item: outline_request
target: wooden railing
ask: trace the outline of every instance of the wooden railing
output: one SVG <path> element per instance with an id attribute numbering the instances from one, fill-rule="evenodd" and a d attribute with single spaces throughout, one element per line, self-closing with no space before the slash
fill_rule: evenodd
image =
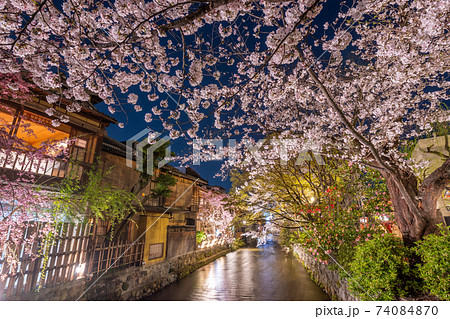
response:
<path id="1" fill-rule="evenodd" d="M 23 153 L 19 151 L 6 151 L 0 149 L 0 168 L 11 169 L 15 170 L 28 172 L 36 174 L 57 177 L 64 177 L 67 171 L 68 167 L 68 163 L 64 161 L 56 159 L 42 159 L 38 160 L 28 157 Z"/>
<path id="2" fill-rule="evenodd" d="M 81 224 L 71 225 L 65 224 L 56 240 L 50 248 L 48 258 L 47 266 L 41 275 L 40 281 L 42 288 L 53 286 L 59 283 L 73 280 L 77 278 L 77 276 L 82 275 L 83 264 L 85 264 L 88 253 L 88 248 L 90 237 L 91 224 Z"/>
<path id="3" fill-rule="evenodd" d="M 144 248 L 144 242 L 130 243 L 119 242 L 121 243 L 104 243 L 99 247 L 95 248 L 93 252 L 90 253 L 88 273 L 95 277 L 100 275 L 105 271 L 114 268 L 119 268 L 134 266 L 140 266 L 142 263 Z"/>
<path id="4" fill-rule="evenodd" d="M 0 168 L 31 173 L 43 176 L 65 178 L 70 171 L 70 177 L 78 180 L 82 180 L 83 172 L 92 165 L 91 164 L 84 162 L 73 160 L 67 160 L 50 158 L 44 159 L 36 159 L 28 156 L 23 152 L 15 150 L 7 151 L 0 149 Z"/>
<path id="5" fill-rule="evenodd" d="M 16 259 L 17 263 L 15 267 L 11 267 L 11 260 L 8 260 L 8 255 L 5 251 L 5 247 L 0 247 L 0 300 L 32 292 L 40 288 L 46 288 L 87 276 L 97 276 L 109 268 L 136 266 L 141 265 L 143 257 L 144 243 L 140 242 L 133 244 L 132 242 L 104 243 L 97 247 L 93 246 L 97 239 L 92 236 L 94 225 L 89 224 L 65 224 L 61 227 L 52 244 L 46 248 L 47 254 L 42 254 L 45 248 L 43 242 L 37 240 L 32 243 L 31 250 L 27 253 L 24 247 L 16 247 L 15 251 L 19 252 Z M 34 224 L 29 226 L 30 230 L 26 232 L 27 236 L 38 227 L 44 226 Z"/>

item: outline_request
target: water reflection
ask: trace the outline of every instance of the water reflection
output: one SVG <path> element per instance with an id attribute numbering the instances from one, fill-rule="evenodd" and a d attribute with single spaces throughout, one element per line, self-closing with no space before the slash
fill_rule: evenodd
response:
<path id="1" fill-rule="evenodd" d="M 218 259 L 179 281 L 146 298 L 145 300 L 329 300 L 328 296 L 312 281 L 304 268 L 292 255 L 284 252 L 275 246 L 266 246 L 262 248 L 241 249 Z"/>

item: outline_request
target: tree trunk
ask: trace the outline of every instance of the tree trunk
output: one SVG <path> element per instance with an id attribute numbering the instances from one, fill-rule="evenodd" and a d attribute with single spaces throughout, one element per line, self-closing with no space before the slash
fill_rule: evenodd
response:
<path id="1" fill-rule="evenodd" d="M 405 172 L 388 173 L 382 172 L 385 178 L 395 213 L 396 222 L 402 234 L 405 245 L 411 246 L 426 235 L 437 232 L 437 225 L 444 222 L 442 214 L 437 208 L 437 200 L 442 193 L 446 184 L 450 182 L 450 158 L 444 164 L 425 179 L 420 188 L 418 189 L 417 180 L 413 174 Z"/>
<path id="2" fill-rule="evenodd" d="M 437 169 L 426 178 L 424 180 L 420 188 L 420 195 L 422 200 L 422 204 L 424 211 L 428 212 L 430 218 L 434 224 L 434 228 L 429 227 L 425 232 L 424 235 L 435 232 L 436 230 L 436 225 L 440 223 L 445 223 L 441 212 L 437 208 L 437 202 L 439 198 L 442 194 L 446 186 L 450 186 L 450 158 L 447 158 L 443 165 Z"/>
<path id="3" fill-rule="evenodd" d="M 420 202 L 418 199 L 417 179 L 412 174 L 408 177 L 402 174 L 404 176 L 396 176 L 392 174 L 384 174 L 394 210 L 395 212 L 395 221 L 402 234 L 404 242 L 407 246 L 412 246 L 414 242 L 418 241 L 422 238 L 427 222 L 425 215 L 420 212 Z M 403 185 L 403 193 L 401 188 Z"/>

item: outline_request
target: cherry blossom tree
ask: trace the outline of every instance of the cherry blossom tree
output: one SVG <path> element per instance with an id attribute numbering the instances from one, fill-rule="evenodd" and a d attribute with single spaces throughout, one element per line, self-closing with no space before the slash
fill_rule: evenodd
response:
<path id="1" fill-rule="evenodd" d="M 17 136 L 10 134 L 10 130 L 17 125 L 0 125 L 0 132 L 0 189 L 0 250 L 5 262 L 2 267 L 0 279 L 6 278 L 7 273 L 16 273 L 19 260 L 22 255 L 31 255 L 34 259 L 40 251 L 32 250 L 33 246 L 55 230 L 55 218 L 52 203 L 54 199 L 54 195 L 51 191 L 42 189 L 40 177 L 34 173 L 46 162 L 55 160 L 56 156 L 66 157 L 66 149 L 57 143 L 43 143 L 40 147 L 36 148 Z M 22 130 L 30 135 L 35 135 L 30 129 L 22 126 Z"/>
<path id="2" fill-rule="evenodd" d="M 27 135 L 36 136 L 34 131 L 22 123 L 21 127 L 22 137 L 9 133 L 19 125 L 0 123 L 0 172 L 0 253 L 3 263 L 0 273 L 0 280 L 19 271 L 18 267 L 20 259 L 27 255 L 33 258 L 48 254 L 51 248 L 55 244 L 54 240 L 62 223 L 73 222 L 86 222 L 90 219 L 96 223 L 100 220 L 109 222 L 108 238 L 101 238 L 109 240 L 117 239 L 121 233 L 113 228 L 125 219 L 129 222 L 128 216 L 132 216 L 140 211 L 142 206 L 135 194 L 118 188 L 105 181 L 105 176 L 109 174 L 109 170 L 100 170 L 96 164 L 89 171 L 85 172 L 86 179 L 81 182 L 78 177 L 78 170 L 67 169 L 64 179 L 41 175 L 47 166 L 51 168 L 46 174 L 51 173 L 57 160 L 59 166 L 64 162 L 71 162 L 65 167 L 75 167 L 76 163 L 70 160 L 69 149 L 72 140 L 60 141 L 46 141 L 37 146 L 30 145 L 25 139 Z"/>
<path id="3" fill-rule="evenodd" d="M 219 192 L 219 191 L 212 189 L 214 190 L 208 190 L 203 198 L 203 203 L 200 207 L 199 212 L 197 216 L 206 232 L 207 241 L 222 240 L 226 243 L 231 243 L 235 240 L 231 229 L 235 214 L 234 210 L 229 206 L 227 206 L 227 201 L 228 195 Z"/>
<path id="4" fill-rule="evenodd" d="M 237 135 L 245 139 L 277 132 L 281 138 L 302 137 L 296 146 L 298 152 L 304 150 L 306 140 L 324 153 L 331 148 L 340 150 L 340 158 L 377 169 L 385 177 L 396 213 L 396 218 L 406 242 L 411 243 L 436 230 L 436 225 L 444 220 L 436 207 L 436 200 L 450 178 L 450 159 L 446 158 L 442 165 L 419 185 L 414 173 L 414 163 L 401 153 L 401 145 L 408 139 L 417 138 L 431 131 L 431 123 L 445 123 L 449 121 L 449 111 L 444 102 L 449 99 L 448 64 L 450 2 L 446 0 L 346 0 L 338 8 L 335 1 L 308 0 L 288 1 L 223 0 L 195 1 L 173 0 L 147 1 L 94 1 L 66 0 L 60 5 L 50 0 L 31 1 L 3 0 L 0 4 L 2 21 L 0 25 L 1 73 L 14 73 L 25 69 L 39 88 L 58 92 L 47 99 L 52 104 L 64 98 L 86 101 L 92 92 L 108 103 L 111 114 L 132 104 L 135 112 L 141 112 L 148 123 L 159 119 L 172 138 L 181 137 L 194 138 L 208 133 L 222 137 Z M 135 87 L 146 93 L 148 101 L 133 93 L 122 96 Z M 141 106 L 151 104 L 151 110 Z"/>
<path id="5" fill-rule="evenodd" d="M 328 260 L 330 252 L 344 263 L 351 259 L 354 247 L 362 240 L 371 238 L 377 232 L 391 231 L 393 210 L 385 182 L 380 174 L 373 169 L 361 168 L 351 163 L 330 158 L 323 158 L 319 162 L 312 157 L 301 164 L 290 161 L 284 165 L 277 163 L 264 167 L 264 173 L 253 176 L 245 172 L 233 176 L 233 187 L 229 195 L 242 212 L 247 226 L 256 225 L 256 229 L 247 234 L 261 239 L 267 236 L 268 231 L 280 233 L 280 242 L 287 245 L 299 242 L 324 261 Z"/>
<path id="6" fill-rule="evenodd" d="M 31 82 L 24 79 L 20 73 L 0 73 L 0 97 L 4 99 L 11 98 L 21 100 L 26 100 L 30 98 L 31 91 L 30 90 L 33 86 Z"/>

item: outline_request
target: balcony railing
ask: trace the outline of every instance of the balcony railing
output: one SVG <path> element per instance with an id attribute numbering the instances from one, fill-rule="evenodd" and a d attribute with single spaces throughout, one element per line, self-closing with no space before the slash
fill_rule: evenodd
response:
<path id="1" fill-rule="evenodd" d="M 38 160 L 26 155 L 25 153 L 18 151 L 6 151 L 0 149 L 0 168 L 32 173 L 45 176 L 62 178 L 66 176 L 68 172 L 71 172 L 71 178 L 81 179 L 83 171 L 83 164 L 74 164 L 62 159 L 40 159 Z"/>

